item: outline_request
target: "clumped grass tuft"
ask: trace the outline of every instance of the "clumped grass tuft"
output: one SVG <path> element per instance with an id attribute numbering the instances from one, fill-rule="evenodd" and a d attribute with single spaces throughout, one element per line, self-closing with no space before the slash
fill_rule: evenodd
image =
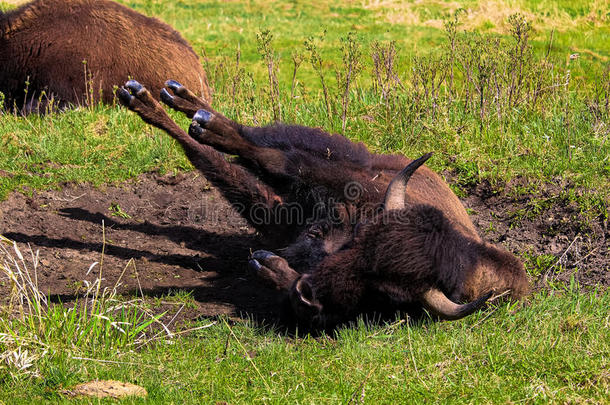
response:
<path id="1" fill-rule="evenodd" d="M 73 299 L 68 306 L 51 302 L 38 284 L 38 251 L 24 251 L 14 242 L 0 236 L 0 269 L 3 282 L 9 286 L 11 293 L 1 307 L 0 328 L 0 374 L 5 378 L 41 377 L 40 371 L 41 363 L 66 361 L 70 359 L 91 358 L 110 355 L 116 351 L 128 351 L 149 342 L 154 335 L 152 326 L 159 323 L 160 315 L 151 315 L 142 305 L 142 299 L 121 300 L 117 292 L 120 279 L 113 288 L 103 287 L 103 259 L 92 264 L 85 275 L 98 271 L 97 277 L 93 281 L 83 280 L 83 293 Z"/>

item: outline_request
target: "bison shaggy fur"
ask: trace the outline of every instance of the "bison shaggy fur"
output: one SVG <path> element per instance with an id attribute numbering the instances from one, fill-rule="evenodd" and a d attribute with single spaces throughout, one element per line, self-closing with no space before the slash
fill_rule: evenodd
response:
<path id="1" fill-rule="evenodd" d="M 197 55 L 186 41 L 171 27 L 157 19 L 145 16 L 129 8 L 109 0 L 35 0 L 16 9 L 0 14 L 0 92 L 4 93 L 6 107 L 15 107 L 23 112 L 41 111 L 50 106 L 64 108 L 71 104 L 84 104 L 91 101 L 112 103 L 114 95 L 114 88 L 132 77 L 136 77 L 157 95 L 166 77 L 177 77 L 209 101 L 210 93 L 206 76 Z M 51 106 L 49 100 L 56 101 Z"/>

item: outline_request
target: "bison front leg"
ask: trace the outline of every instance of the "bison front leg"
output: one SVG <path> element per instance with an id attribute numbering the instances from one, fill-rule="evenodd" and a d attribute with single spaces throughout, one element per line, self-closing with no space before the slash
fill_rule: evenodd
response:
<path id="1" fill-rule="evenodd" d="M 256 250 L 251 256 L 249 260 L 249 267 L 259 278 L 272 287 L 284 292 L 289 292 L 296 279 L 300 277 L 299 273 L 292 269 L 285 259 L 265 250 Z"/>
<path id="2" fill-rule="evenodd" d="M 150 95 L 149 91 L 136 81 L 130 80 L 117 92 L 120 102 L 128 108 L 136 113 L 146 122 L 166 132 L 180 143 L 188 158 L 198 170 L 202 171 L 208 180 L 219 189 L 229 201 L 240 208 L 245 218 L 260 231 L 266 234 L 281 234 L 285 229 L 284 225 L 273 218 L 274 208 L 282 199 L 266 184 L 259 182 L 254 175 L 242 167 L 228 162 L 223 154 L 197 141 L 178 126 L 167 114 L 158 102 Z M 256 212 L 257 216 L 253 217 L 251 212 Z M 259 217 L 263 217 L 266 221 L 261 221 Z"/>

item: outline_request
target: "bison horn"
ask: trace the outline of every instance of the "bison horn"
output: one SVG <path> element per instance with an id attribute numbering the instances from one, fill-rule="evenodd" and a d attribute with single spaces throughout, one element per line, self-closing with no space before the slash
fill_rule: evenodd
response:
<path id="1" fill-rule="evenodd" d="M 463 305 L 457 304 L 452 301 L 441 291 L 435 288 L 432 288 L 423 294 L 422 302 L 427 309 L 442 319 L 449 320 L 459 319 L 469 315 L 477 310 L 490 298 L 494 291 L 491 291 L 474 301 Z"/>
<path id="2" fill-rule="evenodd" d="M 385 196 L 384 205 L 386 211 L 401 209 L 403 209 L 405 205 L 405 189 L 412 174 L 432 156 L 432 152 L 430 152 L 413 161 L 394 177 L 388 186 Z"/>

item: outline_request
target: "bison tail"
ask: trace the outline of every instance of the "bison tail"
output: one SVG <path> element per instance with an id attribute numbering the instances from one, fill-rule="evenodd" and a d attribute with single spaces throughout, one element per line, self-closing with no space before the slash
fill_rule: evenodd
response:
<path id="1" fill-rule="evenodd" d="M 471 314 L 477 310 L 490 298 L 494 291 L 491 291 L 479 298 L 469 303 L 460 305 L 453 302 L 441 291 L 435 288 L 432 288 L 423 294 L 422 301 L 423 304 L 428 310 L 442 319 L 449 320 L 454 320 L 462 318 Z"/>

